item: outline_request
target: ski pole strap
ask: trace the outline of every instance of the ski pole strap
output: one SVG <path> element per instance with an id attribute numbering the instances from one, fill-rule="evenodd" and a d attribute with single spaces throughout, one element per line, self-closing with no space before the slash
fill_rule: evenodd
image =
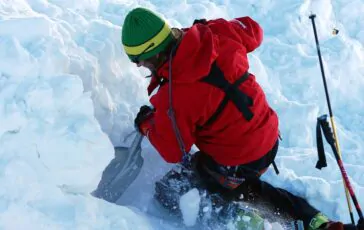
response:
<path id="1" fill-rule="evenodd" d="M 316 168 L 321 169 L 322 167 L 326 167 L 327 165 L 325 154 L 322 137 L 321 130 L 321 128 L 323 132 L 326 140 L 331 147 L 334 152 L 335 157 L 337 158 L 338 156 L 338 152 L 336 147 L 335 142 L 334 134 L 333 134 L 328 121 L 327 120 L 327 116 L 326 114 L 319 117 L 318 116 L 317 123 L 316 131 L 317 133 L 317 145 L 319 160 L 317 163 Z"/>
<path id="2" fill-rule="evenodd" d="M 321 120 L 324 119 L 322 115 L 321 117 L 317 118 L 316 133 L 316 137 L 318 156 L 318 161 L 316 165 L 316 168 L 320 170 L 324 167 L 327 167 L 327 163 L 325 153 L 324 147 L 321 130 Z"/>

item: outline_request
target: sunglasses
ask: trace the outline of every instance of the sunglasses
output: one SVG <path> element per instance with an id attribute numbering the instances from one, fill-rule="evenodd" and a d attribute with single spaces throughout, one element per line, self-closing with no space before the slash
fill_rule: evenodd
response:
<path id="1" fill-rule="evenodd" d="M 142 55 L 148 50 L 155 45 L 154 44 L 153 42 L 149 44 L 146 48 L 146 49 L 143 50 L 139 55 L 135 56 L 132 60 L 133 63 L 138 64 L 139 64 L 140 60 L 139 59 L 141 56 Z"/>

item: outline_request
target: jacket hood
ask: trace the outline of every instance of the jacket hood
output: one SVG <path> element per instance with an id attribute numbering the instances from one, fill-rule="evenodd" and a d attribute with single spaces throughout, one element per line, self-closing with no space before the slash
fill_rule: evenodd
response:
<path id="1" fill-rule="evenodd" d="M 218 55 L 217 51 L 218 43 L 218 38 L 215 36 L 207 25 L 197 24 L 189 28 L 184 30 L 184 34 L 172 60 L 172 81 L 178 83 L 191 83 L 199 80 L 208 74 L 212 64 L 216 59 Z M 158 77 L 162 78 L 169 79 L 169 60 L 157 70 L 157 77 L 152 77 L 150 86 L 148 88 L 149 92 L 153 90 L 158 82 Z"/>

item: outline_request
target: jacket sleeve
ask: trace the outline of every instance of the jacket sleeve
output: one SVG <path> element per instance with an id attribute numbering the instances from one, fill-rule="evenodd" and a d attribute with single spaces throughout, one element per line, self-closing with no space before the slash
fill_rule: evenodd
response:
<path id="1" fill-rule="evenodd" d="M 169 117 L 167 108 L 157 108 L 153 116 L 153 121 L 147 133 L 147 137 L 151 143 L 154 147 L 164 159 L 167 163 L 177 163 L 182 161 L 182 153 L 179 146 L 173 127 L 172 122 Z M 182 115 L 178 116 L 179 112 L 176 110 L 176 118 L 177 122 L 185 147 L 187 153 L 191 150 L 192 144 L 193 146 L 195 140 L 193 136 L 193 126 L 192 122 L 188 121 L 188 117 Z"/>
<path id="2" fill-rule="evenodd" d="M 245 17 L 236 18 L 230 21 L 231 24 L 236 33 L 237 32 L 241 39 L 241 43 L 246 47 L 248 53 L 253 51 L 258 47 L 259 47 L 263 39 L 263 31 L 261 27 L 257 22 L 250 18 L 250 17 L 247 16 Z"/>

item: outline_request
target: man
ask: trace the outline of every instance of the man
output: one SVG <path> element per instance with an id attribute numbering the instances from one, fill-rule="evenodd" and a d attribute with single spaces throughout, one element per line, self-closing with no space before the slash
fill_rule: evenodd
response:
<path id="1" fill-rule="evenodd" d="M 225 199 L 236 198 L 243 193 L 247 197 L 249 190 L 270 201 L 276 206 L 296 217 L 303 220 L 306 229 L 344 229 L 343 223 L 332 222 L 303 199 L 281 189 L 276 188 L 265 182 L 260 181 L 259 178 L 273 162 L 279 146 L 278 116 L 269 105 L 262 89 L 256 81 L 254 75 L 250 73 L 247 53 L 254 51 L 262 42 L 263 32 L 261 27 L 249 17 L 236 18 L 230 21 L 224 19 L 206 20 L 196 20 L 192 27 L 180 29 L 172 28 L 159 16 L 146 8 L 135 8 L 126 16 L 122 30 L 122 43 L 126 53 L 132 62 L 151 71 L 151 82 L 148 88 L 149 96 L 158 87 L 157 92 L 151 97 L 150 101 L 154 108 L 142 106 L 135 120 L 135 124 L 142 134 L 146 136 L 164 159 L 170 163 L 181 163 L 185 168 L 193 170 L 197 176 L 190 177 L 174 173 L 168 174 L 167 178 L 175 178 L 180 181 L 186 180 L 195 181 L 212 193 L 221 194 Z M 160 202 L 167 207 L 174 207 L 178 198 L 159 194 Z M 189 152 L 194 144 L 201 150 L 192 156 Z M 157 193 L 161 193 L 161 184 L 157 184 Z M 166 204 L 167 199 L 174 200 L 172 205 Z"/>

